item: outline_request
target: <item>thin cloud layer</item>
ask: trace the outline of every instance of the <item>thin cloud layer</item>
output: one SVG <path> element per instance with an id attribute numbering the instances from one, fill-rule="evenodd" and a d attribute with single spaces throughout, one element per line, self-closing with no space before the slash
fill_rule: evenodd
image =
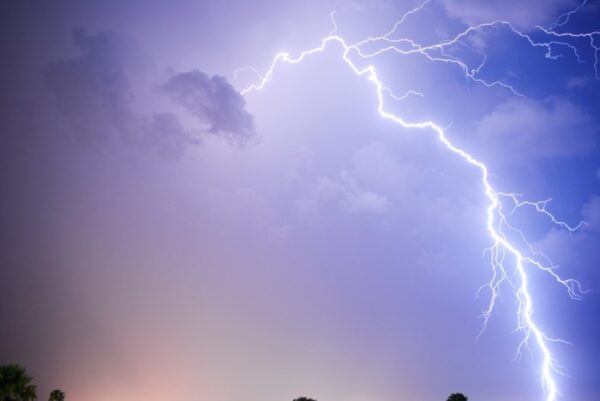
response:
<path id="1" fill-rule="evenodd" d="M 578 231 L 571 233 L 555 229 L 550 231 L 536 244 L 536 248 L 550 256 L 554 264 L 577 273 L 575 277 L 580 279 L 586 289 L 596 292 L 600 289 L 600 274 L 597 269 L 589 269 L 600 264 L 600 251 L 597 246 L 600 229 L 600 196 L 592 196 L 586 204 L 581 208 L 581 215 L 585 223 Z M 589 298 L 590 294 L 585 296 Z"/>
<path id="2" fill-rule="evenodd" d="M 442 0 L 445 6 L 449 16 L 460 19 L 467 24 L 475 24 L 499 20 L 503 20 L 510 21 L 523 27 L 532 27 L 539 24 L 545 24 L 553 21 L 557 15 L 569 9 L 577 7 L 578 3 L 572 0 L 528 0 L 525 6 L 524 1 L 514 0 L 490 0 L 486 1 L 470 0 Z"/>
<path id="3" fill-rule="evenodd" d="M 490 149 L 496 154 L 503 155 L 502 159 L 508 163 L 529 163 L 534 160 L 553 158 L 561 158 L 584 154 L 588 154 L 594 150 L 595 146 L 594 140 L 596 129 L 594 119 L 575 104 L 565 99 L 552 99 L 541 101 L 526 99 L 516 99 L 501 104 L 493 111 L 481 119 L 477 126 L 477 139 L 485 149 Z"/>

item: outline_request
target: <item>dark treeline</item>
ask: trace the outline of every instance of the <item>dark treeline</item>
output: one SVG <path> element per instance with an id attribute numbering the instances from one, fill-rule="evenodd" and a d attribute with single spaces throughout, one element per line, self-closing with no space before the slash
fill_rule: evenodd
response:
<path id="1" fill-rule="evenodd" d="M 34 401 L 38 400 L 37 389 L 33 382 L 33 378 L 27 374 L 24 368 L 16 364 L 9 364 L 0 367 L 0 401 Z M 48 398 L 49 401 L 65 401 L 65 393 L 57 389 L 51 392 Z"/>
<path id="2" fill-rule="evenodd" d="M 453 393 L 448 397 L 446 401 L 468 401 L 468 399 L 464 394 L 460 393 Z M 317 400 L 307 397 L 304 396 L 296 398 L 292 401 L 317 401 Z"/>
<path id="3" fill-rule="evenodd" d="M 37 389 L 33 382 L 33 378 L 27 374 L 24 368 L 16 364 L 9 364 L 0 367 L 0 401 L 34 401 L 38 400 Z M 52 391 L 49 395 L 48 401 L 65 401 L 65 393 L 58 389 Z M 461 393 L 453 393 L 448 397 L 447 401 L 468 401 L 467 397 Z M 303 396 L 294 399 L 293 401 L 316 401 L 315 399 Z"/>

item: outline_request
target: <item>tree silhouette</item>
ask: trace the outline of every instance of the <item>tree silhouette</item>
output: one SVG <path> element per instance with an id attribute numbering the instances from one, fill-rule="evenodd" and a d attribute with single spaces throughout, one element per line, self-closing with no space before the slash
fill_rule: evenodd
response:
<path id="1" fill-rule="evenodd" d="M 36 386 L 32 384 L 32 378 L 26 373 L 25 369 L 15 364 L 10 364 L 8 365 L 0 366 L 0 401 L 35 401 L 37 398 Z"/>
<path id="2" fill-rule="evenodd" d="M 453 393 L 448 397 L 447 401 L 467 401 L 468 399 L 466 396 L 461 393 Z"/>
<path id="3" fill-rule="evenodd" d="M 302 396 L 302 397 L 297 398 L 292 401 L 317 401 L 315 400 L 314 399 Z"/>
<path id="4" fill-rule="evenodd" d="M 65 393 L 57 388 L 50 393 L 49 401 L 64 401 L 65 399 Z"/>

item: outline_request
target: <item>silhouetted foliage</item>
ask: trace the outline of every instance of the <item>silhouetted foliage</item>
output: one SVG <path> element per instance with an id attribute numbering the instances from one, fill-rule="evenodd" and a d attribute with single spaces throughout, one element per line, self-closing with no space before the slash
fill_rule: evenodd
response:
<path id="1" fill-rule="evenodd" d="M 466 396 L 461 393 L 453 393 L 448 397 L 447 401 L 467 401 L 468 399 Z"/>
<path id="2" fill-rule="evenodd" d="M 317 401 L 315 400 L 314 399 L 302 396 L 302 397 L 297 398 L 292 401 Z"/>
<path id="3" fill-rule="evenodd" d="M 36 386 L 32 384 L 32 378 L 26 373 L 25 369 L 15 364 L 0 366 L 0 401 L 33 401 L 37 399 Z"/>
<path id="4" fill-rule="evenodd" d="M 65 399 L 65 393 L 57 388 L 50 393 L 49 401 L 64 401 Z"/>

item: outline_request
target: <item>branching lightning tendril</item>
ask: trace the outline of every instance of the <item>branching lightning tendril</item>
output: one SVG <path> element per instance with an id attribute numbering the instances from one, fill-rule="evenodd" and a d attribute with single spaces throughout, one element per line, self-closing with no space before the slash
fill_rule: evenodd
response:
<path id="1" fill-rule="evenodd" d="M 486 226 L 492 242 L 489 252 L 492 275 L 491 280 L 480 289 L 489 289 L 491 296 L 487 307 L 482 314 L 483 321 L 482 333 L 486 328 L 504 284 L 513 289 L 517 307 L 517 330 L 524 334 L 517 350 L 518 357 L 523 349 L 534 343 L 541 356 L 540 376 L 545 395 L 545 401 L 555 401 L 559 394 L 555 376 L 561 369 L 551 349 L 551 343 L 566 341 L 552 338 L 542 330 L 534 314 L 534 302 L 530 289 L 528 269 L 536 269 L 548 275 L 566 289 L 571 299 L 580 299 L 585 292 L 578 281 L 560 277 L 548 257 L 531 246 L 523 233 L 508 222 L 508 217 L 517 209 L 529 207 L 546 217 L 554 224 L 572 233 L 586 223 L 580 222 L 574 226 L 556 218 L 547 208 L 550 199 L 536 202 L 523 200 L 520 194 L 497 191 L 490 181 L 490 173 L 486 164 L 449 140 L 444 129 L 432 121 L 411 122 L 386 110 L 385 103 L 386 96 L 396 100 L 404 100 L 410 96 L 424 96 L 419 91 L 411 90 L 400 96 L 396 95 L 382 82 L 374 66 L 359 67 L 352 59 L 368 60 L 384 53 L 393 52 L 403 55 L 420 55 L 433 62 L 445 63 L 459 68 L 468 79 L 483 86 L 504 88 L 517 96 L 525 96 L 512 85 L 499 81 L 489 81 L 479 76 L 486 63 L 485 53 L 480 64 L 473 67 L 458 57 L 451 55 L 446 51 L 452 46 L 460 43 L 471 34 L 493 28 L 504 28 L 533 47 L 545 49 L 545 58 L 554 59 L 562 56 L 555 49 L 562 48 L 568 49 L 580 63 L 584 63 L 574 40 L 587 40 L 594 55 L 594 74 L 599 78 L 600 31 L 585 33 L 557 32 L 568 24 L 572 16 L 588 4 L 585 0 L 576 8 L 562 15 L 552 24 L 546 27 L 536 26 L 534 31 L 545 36 L 546 40 L 534 39 L 534 34 L 524 32 L 508 21 L 499 20 L 468 27 L 451 39 L 424 46 L 409 38 L 394 38 L 395 34 L 406 19 L 418 13 L 430 4 L 432 0 L 427 0 L 417 7 L 405 13 L 388 32 L 379 36 L 370 36 L 352 45 L 339 35 L 334 12 L 330 15 L 333 28 L 317 47 L 306 50 L 293 57 L 285 52 L 277 53 L 266 72 L 262 74 L 252 67 L 244 67 L 234 71 L 234 77 L 247 69 L 259 77 L 257 82 L 241 92 L 244 95 L 264 88 L 272 79 L 278 64 L 299 64 L 308 57 L 323 52 L 331 45 L 341 46 L 343 60 L 357 76 L 366 78 L 374 87 L 377 95 L 377 109 L 380 116 L 407 129 L 419 129 L 432 131 L 443 145 L 470 165 L 479 170 L 482 188 L 489 203 L 486 212 Z M 514 263 L 516 282 L 508 271 L 509 257 Z M 381 46 L 372 51 L 365 50 L 367 44 Z M 510 239 L 509 233 L 515 234 L 521 245 Z M 504 212 L 508 203 L 510 211 Z"/>

